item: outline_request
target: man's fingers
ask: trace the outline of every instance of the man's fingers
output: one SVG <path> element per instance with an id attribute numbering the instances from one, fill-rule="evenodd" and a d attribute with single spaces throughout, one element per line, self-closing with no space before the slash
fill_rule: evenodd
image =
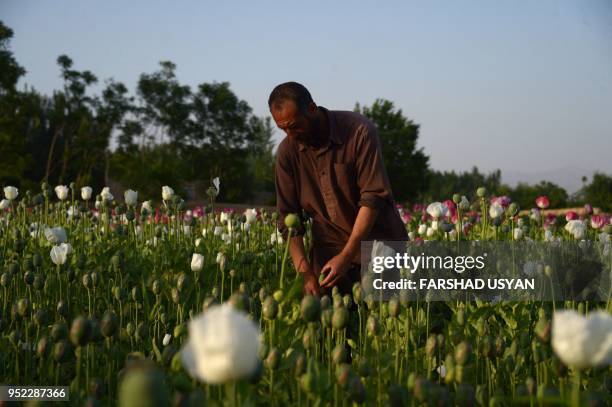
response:
<path id="1" fill-rule="evenodd" d="M 328 287 L 329 282 L 333 280 L 334 279 L 336 274 L 336 270 L 332 270 L 325 278 L 321 283 L 320 286 L 323 287 Z"/>

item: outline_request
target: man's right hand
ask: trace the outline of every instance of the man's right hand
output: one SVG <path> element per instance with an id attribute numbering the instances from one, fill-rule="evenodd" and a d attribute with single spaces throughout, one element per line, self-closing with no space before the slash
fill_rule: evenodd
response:
<path id="1" fill-rule="evenodd" d="M 307 272 L 302 274 L 304 281 L 304 295 L 310 295 L 318 297 L 320 296 L 320 287 L 317 278 L 313 272 Z"/>

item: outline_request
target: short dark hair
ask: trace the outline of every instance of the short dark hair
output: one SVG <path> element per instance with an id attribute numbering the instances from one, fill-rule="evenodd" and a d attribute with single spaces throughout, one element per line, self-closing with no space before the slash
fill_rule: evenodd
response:
<path id="1" fill-rule="evenodd" d="M 302 85 L 296 82 L 286 82 L 275 87 L 269 96 L 268 103 L 270 111 L 274 105 L 275 109 L 280 106 L 284 101 L 290 100 L 294 102 L 300 112 L 305 112 L 310 104 L 313 100 L 309 91 Z"/>

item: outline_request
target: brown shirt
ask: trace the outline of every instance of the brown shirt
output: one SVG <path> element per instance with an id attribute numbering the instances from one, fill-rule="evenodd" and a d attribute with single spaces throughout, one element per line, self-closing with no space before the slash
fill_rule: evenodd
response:
<path id="1" fill-rule="evenodd" d="M 343 249 L 351 234 L 360 206 L 366 206 L 379 210 L 375 223 L 367 240 L 394 240 L 407 239 L 407 232 L 394 203 L 388 178 L 383 162 L 377 128 L 370 121 L 361 115 L 350 111 L 332 111 L 318 107 L 326 113 L 329 125 L 330 137 L 327 144 L 317 150 L 285 136 L 277 149 L 276 164 L 276 184 L 277 208 L 280 214 L 278 227 L 286 240 L 288 231 L 284 224 L 284 217 L 291 212 L 301 215 L 302 209 L 313 219 L 313 245 L 311 255 L 314 271 L 318 276 L 324 264 Z M 356 264 L 360 264 L 360 253 L 352 261 Z M 303 226 L 296 234 L 301 235 L 304 231 Z"/>

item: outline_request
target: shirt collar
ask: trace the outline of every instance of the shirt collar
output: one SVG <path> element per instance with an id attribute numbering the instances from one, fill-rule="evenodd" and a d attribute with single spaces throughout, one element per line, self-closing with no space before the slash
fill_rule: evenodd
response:
<path id="1" fill-rule="evenodd" d="M 331 143 L 338 145 L 344 144 L 337 131 L 336 120 L 335 116 L 332 111 L 329 110 L 322 106 L 317 107 L 322 110 L 326 115 L 328 122 L 330 134 L 330 142 L 318 150 L 323 151 L 327 149 Z M 308 147 L 298 141 L 299 150 L 303 151 Z"/>

